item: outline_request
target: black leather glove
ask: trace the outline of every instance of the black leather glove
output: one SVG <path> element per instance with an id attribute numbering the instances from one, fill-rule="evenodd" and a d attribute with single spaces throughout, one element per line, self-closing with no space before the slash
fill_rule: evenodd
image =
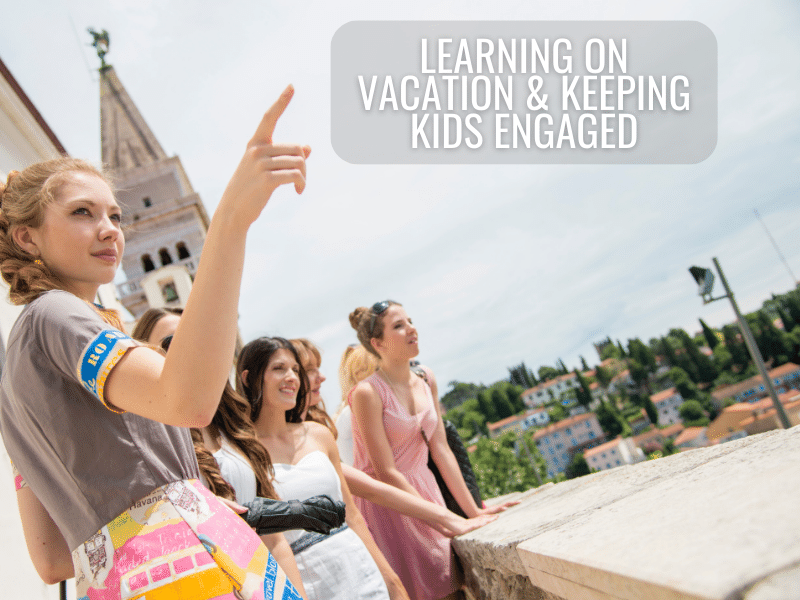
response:
<path id="1" fill-rule="evenodd" d="M 298 529 L 325 534 L 342 525 L 345 519 L 345 506 L 343 502 L 333 501 L 328 495 L 317 495 L 302 501 L 296 500 L 283 501 L 257 497 L 251 502 L 241 504 L 249 510 L 241 515 L 250 526 L 254 528 L 259 535 Z"/>

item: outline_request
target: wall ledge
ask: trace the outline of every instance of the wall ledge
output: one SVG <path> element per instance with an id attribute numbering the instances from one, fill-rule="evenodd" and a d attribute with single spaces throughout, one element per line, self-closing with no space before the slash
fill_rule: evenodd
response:
<path id="1" fill-rule="evenodd" d="M 609 470 L 554 485 L 543 486 L 520 495 L 522 502 L 491 524 L 454 540 L 454 547 L 465 568 L 467 586 L 475 600 L 618 600 L 800 600 L 800 506 L 797 501 L 800 488 L 800 426 L 787 430 L 778 430 L 634 465 Z"/>

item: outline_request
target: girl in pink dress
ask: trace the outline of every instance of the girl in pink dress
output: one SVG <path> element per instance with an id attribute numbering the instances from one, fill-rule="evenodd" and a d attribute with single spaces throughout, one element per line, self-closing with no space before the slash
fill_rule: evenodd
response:
<path id="1" fill-rule="evenodd" d="M 448 445 L 435 394 L 424 380 L 412 373 L 409 361 L 419 353 L 417 332 L 402 305 L 392 301 L 384 301 L 367 308 L 357 308 L 350 316 L 350 321 L 364 347 L 380 359 L 380 370 L 354 387 L 349 397 L 353 416 L 354 466 L 380 480 L 442 506 L 444 501 L 433 474 L 427 466 L 429 452 L 437 465 L 448 487 L 468 517 L 501 512 L 507 505 L 489 508 L 477 506 L 464 481 L 457 463 Z M 378 545 L 414 600 L 431 600 L 456 597 L 461 582 L 448 538 L 425 523 L 363 500 L 355 499 Z"/>

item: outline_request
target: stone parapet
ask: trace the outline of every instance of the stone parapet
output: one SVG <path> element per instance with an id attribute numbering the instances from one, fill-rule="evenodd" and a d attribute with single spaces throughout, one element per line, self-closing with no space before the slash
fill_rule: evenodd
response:
<path id="1" fill-rule="evenodd" d="M 800 600 L 800 426 L 788 430 L 778 430 L 635 465 L 616 468 L 554 485 L 550 484 L 521 494 L 521 504 L 503 513 L 496 522 L 454 540 L 454 546 L 464 566 L 469 590 L 477 600 L 497 599 L 506 600 L 680 600 Z"/>

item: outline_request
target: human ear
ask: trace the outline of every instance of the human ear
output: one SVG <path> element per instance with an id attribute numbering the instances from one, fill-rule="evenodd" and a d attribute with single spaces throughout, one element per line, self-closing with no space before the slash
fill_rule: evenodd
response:
<path id="1" fill-rule="evenodd" d="M 242 384 L 244 388 L 248 388 L 247 382 L 247 378 L 249 371 L 250 370 L 243 370 L 240 376 L 240 379 Z"/>
<path id="2" fill-rule="evenodd" d="M 370 338 L 370 343 L 375 351 L 378 352 L 381 346 L 381 342 L 383 341 L 377 338 Z"/>
<path id="3" fill-rule="evenodd" d="M 20 225 L 12 230 L 12 238 L 19 248 L 35 257 L 40 256 L 40 251 L 36 242 L 34 231 L 28 226 Z"/>

